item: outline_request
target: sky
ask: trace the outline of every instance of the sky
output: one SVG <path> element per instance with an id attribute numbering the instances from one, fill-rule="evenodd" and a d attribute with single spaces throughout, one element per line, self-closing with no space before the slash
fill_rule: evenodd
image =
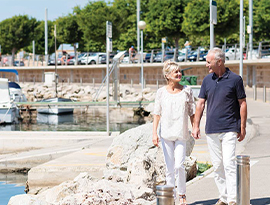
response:
<path id="1" fill-rule="evenodd" d="M 90 0 L 0 0 L 0 21 L 1 21 L 5 19 L 10 18 L 16 15 L 28 15 L 29 17 L 33 17 L 37 19 L 38 20 L 44 20 L 45 18 L 45 8 L 49 9 L 48 10 L 48 20 L 52 21 L 58 18 L 58 17 L 65 16 L 70 13 L 72 13 L 73 9 L 76 6 L 80 6 L 82 9 Z"/>

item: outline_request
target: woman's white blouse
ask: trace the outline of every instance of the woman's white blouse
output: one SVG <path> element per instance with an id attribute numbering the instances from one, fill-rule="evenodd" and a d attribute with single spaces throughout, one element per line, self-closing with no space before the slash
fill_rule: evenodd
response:
<path id="1" fill-rule="evenodd" d="M 171 141 L 180 140 L 189 140 L 188 125 L 188 116 L 192 116 L 195 112 L 195 104 L 192 89 L 186 85 L 182 91 L 178 93 L 172 94 L 167 91 L 166 86 L 165 86 L 157 90 L 155 102 L 154 114 L 160 116 L 159 136 L 163 138 Z"/>

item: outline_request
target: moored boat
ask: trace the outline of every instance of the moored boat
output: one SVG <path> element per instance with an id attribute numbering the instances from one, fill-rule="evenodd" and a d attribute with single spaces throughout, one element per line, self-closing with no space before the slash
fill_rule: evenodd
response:
<path id="1" fill-rule="evenodd" d="M 39 113 L 48 114 L 68 114 L 73 113 L 74 108 L 58 108 L 58 105 L 55 105 L 51 107 L 49 104 L 47 108 L 41 108 L 37 109 L 38 114 Z M 66 102 L 73 102 L 71 101 L 73 100 L 59 97 L 54 97 L 56 98 L 50 98 L 41 100 L 40 102 L 49 103 Z"/>

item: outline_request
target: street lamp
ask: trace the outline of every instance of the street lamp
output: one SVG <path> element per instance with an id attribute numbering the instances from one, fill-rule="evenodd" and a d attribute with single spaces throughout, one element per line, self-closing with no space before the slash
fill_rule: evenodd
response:
<path id="1" fill-rule="evenodd" d="M 146 25 L 147 24 L 143 21 L 139 21 L 138 26 L 141 31 L 141 82 L 142 92 L 144 88 L 144 84 L 143 71 L 143 30 L 145 29 Z"/>

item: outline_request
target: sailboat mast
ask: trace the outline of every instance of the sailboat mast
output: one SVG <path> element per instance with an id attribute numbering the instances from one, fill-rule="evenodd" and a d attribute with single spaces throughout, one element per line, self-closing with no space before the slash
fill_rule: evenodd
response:
<path id="1" fill-rule="evenodd" d="M 54 30 L 55 44 L 55 97 L 58 97 L 57 86 L 57 76 L 58 78 L 57 73 L 57 65 L 58 61 L 57 63 L 57 58 L 56 49 L 57 51 L 56 44 L 56 25 L 54 25 Z"/>

